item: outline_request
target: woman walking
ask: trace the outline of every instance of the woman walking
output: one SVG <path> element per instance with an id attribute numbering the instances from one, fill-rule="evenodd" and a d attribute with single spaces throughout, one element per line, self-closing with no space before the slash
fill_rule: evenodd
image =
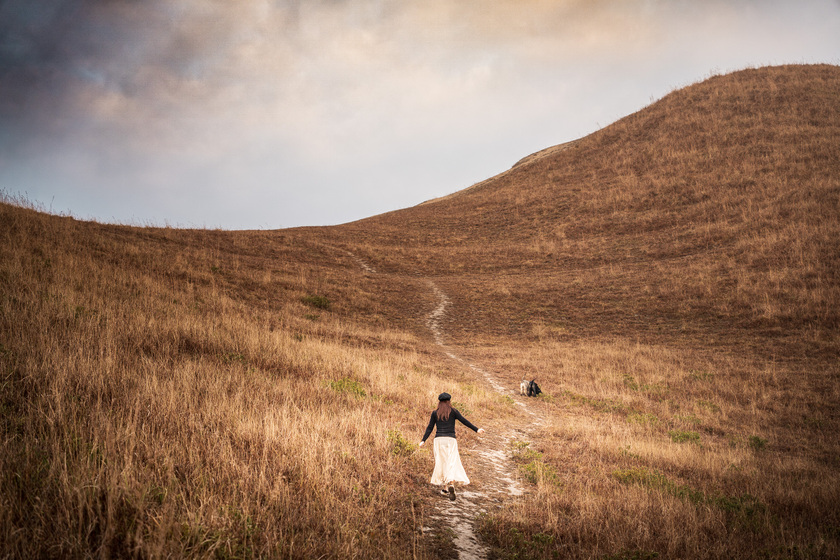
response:
<path id="1" fill-rule="evenodd" d="M 444 392 L 438 396 L 439 402 L 437 409 L 431 413 L 431 417 L 422 440 L 419 445 L 423 445 L 431 433 L 432 429 L 436 426 L 436 432 L 433 445 L 434 449 L 435 465 L 431 480 L 431 484 L 442 485 L 441 493 L 445 495 L 448 493 L 450 500 L 456 500 L 454 483 L 456 482 L 466 485 L 470 482 L 465 472 L 460 459 L 455 432 L 455 421 L 458 420 L 467 427 L 478 433 L 483 433 L 484 429 L 476 427 L 462 416 L 459 411 L 451 407 L 451 395 Z"/>

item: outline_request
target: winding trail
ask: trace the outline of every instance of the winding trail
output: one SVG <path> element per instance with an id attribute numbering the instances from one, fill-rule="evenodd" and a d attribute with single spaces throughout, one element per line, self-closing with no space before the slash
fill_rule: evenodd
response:
<path id="1" fill-rule="evenodd" d="M 460 491 L 456 502 L 442 501 L 437 514 L 430 517 L 449 523 L 455 535 L 454 543 L 460 559 L 487 559 L 488 549 L 478 538 L 475 532 L 475 521 L 481 513 L 487 513 L 492 507 L 500 507 L 507 498 L 521 496 L 524 491 L 516 476 L 516 467 L 507 455 L 512 440 L 527 438 L 529 434 L 524 427 L 515 427 L 498 432 L 488 427 L 481 438 L 480 449 L 473 452 L 461 452 L 466 458 L 468 474 L 471 478 L 471 485 Z M 438 304 L 428 316 L 426 323 L 436 343 L 449 358 L 467 366 L 481 375 L 496 392 L 510 398 L 530 416 L 530 426 L 543 424 L 542 419 L 524 403 L 518 393 L 505 387 L 494 375 L 459 356 L 446 343 L 445 334 L 441 325 L 452 300 L 431 280 L 427 280 L 427 284 L 438 299 Z"/>
<path id="2" fill-rule="evenodd" d="M 455 502 L 441 496 L 435 511 L 429 518 L 442 522 L 452 528 L 454 545 L 461 560 L 478 560 L 487 558 L 489 549 L 478 537 L 475 530 L 475 523 L 480 514 L 503 507 L 507 501 L 523 495 L 524 490 L 516 475 L 516 466 L 507 454 L 514 439 L 528 439 L 531 428 L 544 424 L 543 419 L 532 410 L 516 390 L 509 389 L 493 374 L 458 355 L 446 341 L 446 334 L 442 325 L 452 302 L 448 295 L 431 279 L 426 279 L 427 285 L 437 299 L 437 306 L 426 316 L 426 324 L 436 344 L 448 358 L 468 367 L 480 375 L 494 391 L 509 398 L 529 416 L 527 420 L 499 431 L 490 426 L 486 426 L 477 449 L 460 451 L 472 483 L 459 489 Z M 340 250 L 355 260 L 365 273 L 374 274 L 375 270 L 362 259 L 350 251 Z M 424 531 L 431 529 L 424 526 Z"/>

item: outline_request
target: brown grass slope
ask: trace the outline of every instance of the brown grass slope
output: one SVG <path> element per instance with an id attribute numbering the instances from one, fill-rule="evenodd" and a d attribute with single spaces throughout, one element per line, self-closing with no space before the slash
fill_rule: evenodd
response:
<path id="1" fill-rule="evenodd" d="M 645 109 L 579 141 L 526 158 L 509 171 L 452 196 L 334 229 L 379 269 L 432 275 L 453 300 L 449 335 L 462 351 L 515 386 L 522 377 L 541 379 L 551 397 L 544 404 L 554 424 L 533 441 L 541 455 L 524 466 L 546 465 L 534 500 L 489 520 L 487 536 L 510 555 L 588 557 L 655 552 L 668 557 L 831 557 L 838 552 L 840 449 L 832 436 L 840 425 L 840 67 L 820 65 L 754 69 L 716 77 L 672 93 Z"/>
<path id="2" fill-rule="evenodd" d="M 415 528 L 429 523 L 429 451 L 411 449 L 434 397 L 444 387 L 481 423 L 525 425 L 510 403 L 434 348 L 423 319 L 437 304 L 424 279 L 430 276 L 453 300 L 443 330 L 458 352 L 516 387 L 520 378 L 538 376 L 548 396 L 533 404 L 547 424 L 514 448 L 531 493 L 482 519 L 482 532 L 499 557 L 569 558 L 831 558 L 840 553 L 840 485 L 838 329 L 838 197 L 840 193 L 840 69 L 830 66 L 794 66 L 743 71 L 690 86 L 584 139 L 525 158 L 508 172 L 447 198 L 343 226 L 267 232 L 199 231 L 108 226 L 38 213 L 13 200 L 0 206 L 0 552 L 8 557 L 425 557 L 450 553 L 445 532 L 422 536 Z M 376 274 L 364 272 L 354 255 L 372 265 Z M 464 450 L 479 443 L 465 434 Z"/>
<path id="3" fill-rule="evenodd" d="M 382 268 L 420 267 L 429 274 L 460 275 L 480 283 L 489 274 L 539 321 L 563 321 L 572 332 L 603 332 L 608 322 L 623 332 L 629 325 L 645 333 L 676 332 L 680 337 L 685 323 L 723 331 L 727 337 L 740 328 L 759 329 L 769 336 L 808 330 L 812 335 L 808 351 L 821 351 L 820 340 L 835 333 L 840 322 L 837 303 L 840 268 L 840 68 L 825 65 L 764 68 L 715 77 L 673 93 L 645 109 L 587 137 L 518 164 L 509 171 L 455 195 L 346 226 L 343 231 L 372 245 L 370 259 Z M 483 328 L 504 316 L 506 329 L 518 322 L 515 309 L 492 309 L 475 322 Z"/>
<path id="4" fill-rule="evenodd" d="M 478 387 L 468 388 L 457 370 L 442 379 L 439 358 L 428 353 L 426 341 L 384 319 L 382 295 L 405 289 L 400 282 L 365 275 L 354 259 L 336 248 L 297 233 L 196 231 L 109 226 L 46 215 L 13 200 L 0 207 L 0 557 L 394 558 L 427 556 L 442 544 L 414 530 L 433 523 L 426 518 L 427 497 L 418 494 L 431 466 L 428 451 L 413 453 L 436 389 L 445 385 L 458 393 L 462 406 L 503 412 L 497 397 Z"/>

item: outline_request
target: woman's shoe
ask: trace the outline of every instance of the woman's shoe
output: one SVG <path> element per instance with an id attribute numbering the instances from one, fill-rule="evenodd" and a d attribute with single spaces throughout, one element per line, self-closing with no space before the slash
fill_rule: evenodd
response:
<path id="1" fill-rule="evenodd" d="M 448 492 L 450 501 L 455 501 L 456 497 L 454 485 L 450 485 L 448 489 Z"/>

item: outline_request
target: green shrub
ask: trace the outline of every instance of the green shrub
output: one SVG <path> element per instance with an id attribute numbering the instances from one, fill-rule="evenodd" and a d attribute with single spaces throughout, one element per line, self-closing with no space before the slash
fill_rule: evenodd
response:
<path id="1" fill-rule="evenodd" d="M 767 440 L 755 435 L 748 437 L 749 446 L 754 450 L 757 451 L 764 449 L 767 444 Z"/>
<path id="2" fill-rule="evenodd" d="M 676 416 L 676 421 L 683 422 L 689 424 L 696 425 L 700 425 L 702 422 L 696 415 L 692 414 L 690 415 L 684 415 Z"/>
<path id="3" fill-rule="evenodd" d="M 350 394 L 358 398 L 363 398 L 367 396 L 367 393 L 361 383 L 349 378 L 342 378 L 342 379 L 331 381 L 328 384 L 330 388 L 337 392 L 341 392 Z"/>
<path id="4" fill-rule="evenodd" d="M 643 425 L 655 425 L 659 423 L 658 417 L 652 414 L 648 413 L 629 413 L 626 420 L 630 423 L 635 423 Z"/>
<path id="5" fill-rule="evenodd" d="M 625 374 L 623 378 L 623 382 L 626 387 L 631 390 L 635 391 L 639 391 L 639 385 L 635 378 L 629 375 Z"/>
<path id="6" fill-rule="evenodd" d="M 693 380 L 700 381 L 714 381 L 714 374 L 709 372 L 696 370 L 689 370 L 690 372 L 689 378 Z"/>
<path id="7" fill-rule="evenodd" d="M 700 444 L 700 436 L 697 432 L 676 430 L 668 431 L 668 434 L 673 442 L 680 443 L 688 442 Z"/>
<path id="8" fill-rule="evenodd" d="M 567 398 L 573 403 L 581 405 L 588 405 L 598 411 L 608 413 L 627 413 L 630 409 L 626 405 L 613 399 L 607 399 L 591 398 L 584 395 L 577 394 L 567 390 L 563 390 L 563 396 Z"/>
<path id="9" fill-rule="evenodd" d="M 736 513 L 741 513 L 749 517 L 753 516 L 757 513 L 763 513 L 767 507 L 756 498 L 749 494 L 745 494 L 738 496 L 715 496 L 707 499 L 707 501 L 725 512 Z"/>
<path id="10" fill-rule="evenodd" d="M 555 468 L 544 461 L 543 453 L 529 448 L 530 442 L 515 440 L 510 444 L 513 449 L 513 459 L 518 465 L 520 470 L 527 480 L 533 484 L 537 484 L 541 480 L 548 482 L 555 485 L 560 485 L 560 477 Z"/>
<path id="11" fill-rule="evenodd" d="M 399 430 L 394 429 L 392 430 L 388 430 L 387 437 L 388 442 L 391 444 L 391 453 L 398 456 L 410 456 L 417 449 L 417 445 L 411 442 L 403 436 Z"/>
<path id="12" fill-rule="evenodd" d="M 222 356 L 223 361 L 227 364 L 237 363 L 245 365 L 248 363 L 244 355 L 234 352 L 230 352 L 226 353 Z"/>
<path id="13" fill-rule="evenodd" d="M 463 416 L 468 417 L 472 416 L 473 410 L 464 403 L 452 400 L 451 403 L 452 407 L 458 410 Z"/>
<path id="14" fill-rule="evenodd" d="M 697 404 L 702 407 L 707 409 L 715 413 L 720 411 L 720 407 L 710 401 L 700 400 Z"/>
<path id="15" fill-rule="evenodd" d="M 500 558 L 521 559 L 557 557 L 557 548 L 558 544 L 554 535 L 542 531 L 536 532 L 534 527 L 524 527 L 510 526 L 496 517 L 483 514 L 479 518 L 477 524 L 478 531 L 497 551 L 501 553 Z"/>
<path id="16" fill-rule="evenodd" d="M 694 503 L 701 503 L 705 501 L 705 495 L 700 491 L 691 488 L 685 485 L 679 485 L 667 478 L 664 474 L 654 470 L 650 470 L 644 467 L 635 467 L 624 470 L 614 471 L 612 474 L 618 481 L 624 484 L 635 484 L 648 487 L 653 490 L 659 490 L 679 498 L 686 499 Z"/>
<path id="17" fill-rule="evenodd" d="M 315 295 L 309 295 L 301 298 L 301 301 L 306 304 L 319 309 L 329 310 L 331 306 L 331 302 L 325 296 Z"/>

